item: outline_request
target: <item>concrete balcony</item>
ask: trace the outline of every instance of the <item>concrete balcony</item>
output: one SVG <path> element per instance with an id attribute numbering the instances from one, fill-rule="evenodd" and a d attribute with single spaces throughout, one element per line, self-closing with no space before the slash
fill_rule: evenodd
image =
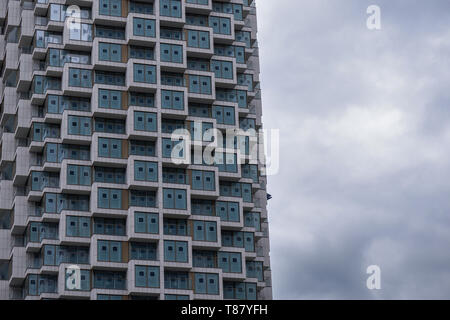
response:
<path id="1" fill-rule="evenodd" d="M 0 210 L 11 210 L 12 208 L 12 202 L 14 198 L 14 194 L 13 181 L 7 180 L 3 180 L 1 181 L 0 182 L 0 192 L 2 196 L 0 198 Z"/>
<path id="2" fill-rule="evenodd" d="M 198 76 L 203 77 L 210 77 L 211 81 L 210 88 L 209 87 L 210 93 L 199 93 L 191 92 L 187 89 L 188 97 L 189 102 L 195 102 L 203 104 L 212 104 L 216 99 L 216 87 L 215 85 L 216 79 L 214 74 L 210 72 L 197 71 L 193 71 L 189 70 L 189 71 L 185 73 L 187 78 L 186 82 L 190 83 L 189 77 L 194 77 Z M 200 92 L 200 82 L 198 85 Z"/>
<path id="3" fill-rule="evenodd" d="M 25 231 L 27 224 L 27 220 L 30 213 L 30 205 L 27 200 L 27 197 L 23 196 L 15 196 L 13 205 L 14 209 L 14 213 L 13 220 L 11 228 L 11 234 L 15 234 L 20 235 Z"/>
<path id="4" fill-rule="evenodd" d="M 223 273 L 222 276 L 223 280 L 226 281 L 243 281 L 247 279 L 245 272 L 246 271 L 239 273 Z M 230 250 L 227 248 L 228 251 L 236 251 L 234 250 Z M 245 270 L 243 267 L 242 270 Z"/>
<path id="5" fill-rule="evenodd" d="M 91 185 L 79 185 L 69 184 L 68 181 L 69 181 L 67 176 L 68 170 L 68 165 L 67 161 L 63 161 L 61 165 L 60 174 L 60 180 L 61 190 L 63 193 L 76 194 L 81 194 L 90 195 L 91 187 Z M 70 165 L 90 166 L 90 161 L 70 160 Z"/>
<path id="6" fill-rule="evenodd" d="M 219 191 L 219 184 L 218 173 L 218 169 L 217 167 L 213 167 L 210 171 L 214 171 L 215 183 L 215 191 L 196 190 L 191 187 L 190 194 L 196 198 L 207 199 L 215 200 L 220 196 Z M 191 175 L 191 170 L 203 170 L 206 168 L 203 166 L 189 165 L 188 175 Z"/>
<path id="7" fill-rule="evenodd" d="M 0 35 L 0 61 L 1 63 L 4 59 L 5 53 L 5 37 L 4 35 Z M 1 6 L 1 2 L 0 4 Z M 0 11 L 1 13 L 1 9 Z"/>
<path id="8" fill-rule="evenodd" d="M 34 11 L 34 15 L 37 16 L 44 16 L 47 14 L 49 7 L 49 1 L 47 0 L 37 0 L 35 6 Z"/>
<path id="9" fill-rule="evenodd" d="M 239 65 L 240 69 L 240 73 L 242 69 L 244 73 L 245 69 L 246 67 L 247 71 L 249 71 L 254 73 L 258 75 L 260 69 L 259 60 L 258 56 L 254 55 L 254 53 L 253 49 L 250 49 L 246 48 L 245 51 L 245 59 L 246 63 L 245 64 L 241 64 Z"/>
<path id="10" fill-rule="evenodd" d="M 85 246 L 91 244 L 92 238 L 90 237 L 75 237 L 67 235 L 67 225 L 68 221 L 67 217 L 70 216 L 85 217 L 90 218 L 92 213 L 88 212 L 73 211 L 63 210 L 59 216 L 59 237 L 61 241 L 61 245 Z"/>
<path id="11" fill-rule="evenodd" d="M 235 21 L 233 16 L 230 16 L 230 14 L 217 12 L 213 12 L 210 16 L 210 17 L 225 18 L 230 19 L 231 23 L 230 24 L 230 34 L 214 33 L 211 29 L 211 33 L 213 33 L 213 35 L 214 43 L 221 44 L 225 44 L 232 45 L 235 40 L 235 31 L 234 29 Z"/>
<path id="12" fill-rule="evenodd" d="M 17 106 L 18 98 L 16 90 L 16 88 L 11 87 L 7 87 L 4 89 L 3 104 L 3 108 L 1 116 L 1 120 L 0 122 L 3 126 L 4 125 L 11 115 L 15 115 Z"/>
<path id="13" fill-rule="evenodd" d="M 135 224 L 137 220 L 135 217 L 135 213 L 137 212 L 154 213 L 159 215 L 159 221 L 162 221 L 162 215 L 160 213 L 158 208 L 137 208 L 128 210 L 129 216 L 130 217 L 127 223 L 126 228 L 127 228 L 126 233 L 130 241 L 135 240 L 154 242 L 160 241 L 160 237 L 159 233 L 154 234 L 148 233 L 139 233 L 135 232 Z M 161 229 L 161 222 L 159 227 Z"/>
<path id="14" fill-rule="evenodd" d="M 142 14 L 138 14 L 132 13 L 127 16 L 127 25 L 125 37 L 128 44 L 131 45 L 135 45 L 150 46 L 155 47 L 156 44 L 159 38 L 159 31 L 160 29 L 159 22 L 154 15 Z M 154 36 L 139 36 L 134 34 L 133 21 L 134 18 L 142 18 L 152 20 L 156 20 L 154 25 L 155 31 Z"/>
<path id="15" fill-rule="evenodd" d="M 2 138 L 0 163 L 3 163 L 3 161 L 14 161 L 15 145 L 15 141 L 14 134 L 12 133 L 8 133 L 4 132 Z"/>
<path id="16" fill-rule="evenodd" d="M 129 198 L 129 194 L 128 189 L 124 189 L 128 186 L 114 184 L 98 183 L 93 183 L 92 187 L 90 199 L 90 207 L 89 205 L 90 210 L 94 215 L 99 216 L 115 218 L 121 218 L 128 217 Z M 120 190 L 121 198 L 121 208 L 113 210 L 99 207 L 99 203 L 98 198 L 99 194 L 98 189 L 103 188 Z"/>
<path id="17" fill-rule="evenodd" d="M 102 166 L 115 167 L 126 167 L 128 162 L 128 141 L 124 139 L 124 135 L 113 134 L 105 133 L 99 133 L 95 132 L 92 136 L 91 145 L 91 158 L 94 165 Z M 121 158 L 103 157 L 99 155 L 99 137 L 106 138 L 120 139 Z"/>
<path id="18" fill-rule="evenodd" d="M 115 271 L 123 271 L 127 270 L 129 257 L 128 242 L 127 243 L 128 237 L 124 236 L 98 235 L 96 234 L 91 237 L 91 246 L 89 252 L 89 260 L 92 267 L 97 269 L 101 269 Z M 114 241 L 121 242 L 121 256 L 117 258 L 119 258 L 120 262 L 101 261 L 97 258 L 102 255 L 98 253 L 98 246 L 97 244 L 99 240 L 110 241 Z"/>
<path id="19" fill-rule="evenodd" d="M 10 259 L 10 255 L 11 235 L 10 230 L 6 229 L 0 229 L 0 260 L 8 260 Z"/>
<path id="20" fill-rule="evenodd" d="M 8 26 L 8 30 L 11 26 L 11 28 L 15 26 L 20 26 L 21 18 L 21 12 L 20 1 L 7 1 L 8 3 L 7 14 Z"/>
<path id="21" fill-rule="evenodd" d="M 29 88 L 30 85 L 32 80 L 33 63 L 31 54 L 21 54 L 19 60 L 20 69 L 19 71 L 18 88 L 20 91 L 24 91 Z"/>
<path id="22" fill-rule="evenodd" d="M 89 53 L 92 49 L 92 39 L 94 38 L 93 34 L 88 35 L 90 34 L 88 32 L 83 30 L 83 23 L 82 28 L 82 30 L 80 36 L 81 37 L 83 37 L 83 40 L 74 40 L 70 39 L 70 32 L 69 28 L 64 28 L 63 37 L 64 49 L 68 50 L 89 51 Z M 93 27 L 91 24 L 92 30 L 91 29 L 92 34 L 94 32 Z"/>
<path id="23" fill-rule="evenodd" d="M 5 62 L 5 67 L 4 65 L 5 70 L 10 70 L 10 71 L 18 69 L 19 61 L 18 59 L 20 55 L 19 46 L 18 48 L 18 43 L 7 43 L 6 46 L 6 54 L 4 64 Z"/>
<path id="24" fill-rule="evenodd" d="M 164 281 L 163 273 L 160 273 L 159 280 L 160 282 L 158 288 L 136 287 L 136 265 L 143 266 L 149 266 L 160 267 L 160 261 L 146 261 L 138 260 L 140 261 L 133 260 L 128 261 L 128 270 L 129 270 L 127 278 L 127 288 L 130 294 L 137 295 L 147 295 L 145 296 L 151 295 L 159 297 Z"/>
<path id="25" fill-rule="evenodd" d="M 94 4 L 93 8 L 92 13 L 92 18 L 95 24 L 119 27 L 125 27 L 127 23 L 128 10 L 128 6 L 127 3 L 125 2 L 121 2 L 126 4 L 127 5 L 122 5 L 121 10 L 122 8 L 121 16 L 112 16 L 100 14 L 99 10 L 98 9 Z"/>
<path id="26" fill-rule="evenodd" d="M 105 117 L 110 118 L 125 119 L 128 113 L 127 108 L 128 110 L 128 95 L 125 87 L 108 85 L 94 84 L 92 91 L 91 102 L 91 107 L 93 116 L 98 117 Z M 121 91 L 121 99 L 122 105 L 121 103 L 120 109 L 113 109 L 101 107 L 101 97 L 99 97 L 99 89 L 105 89 L 117 91 Z"/>
<path id="27" fill-rule="evenodd" d="M 0 280 L 0 300 L 6 300 L 10 299 L 9 294 L 9 282 L 6 280 Z"/>
<path id="28" fill-rule="evenodd" d="M 3 21 L 6 17 L 7 7 L 7 3 L 9 2 L 5 1 L 0 1 L 0 22 L 4 22 Z"/>
<path id="29" fill-rule="evenodd" d="M 45 59 L 48 52 L 48 48 L 49 47 L 45 48 L 34 46 L 33 49 L 32 54 L 32 58 L 36 60 L 43 60 Z M 59 44 L 57 44 L 49 43 L 48 46 L 54 48 L 63 48 L 63 45 Z"/>
<path id="30" fill-rule="evenodd" d="M 25 248 L 23 247 L 14 247 L 11 252 L 12 270 L 11 272 L 10 285 L 15 286 L 22 284 L 26 276 L 25 277 L 26 268 L 27 270 L 26 257 Z"/>
<path id="31" fill-rule="evenodd" d="M 47 22 L 46 26 L 48 31 L 61 32 L 63 32 L 65 26 L 65 22 L 61 21 L 56 21 L 48 19 Z"/>
<path id="32" fill-rule="evenodd" d="M 94 50 L 91 57 L 92 63 L 96 71 L 97 70 L 116 72 L 125 72 L 129 66 L 127 65 L 128 59 L 128 47 L 125 40 L 118 40 L 112 41 L 112 39 L 95 38 L 93 42 L 93 48 L 99 48 Z M 121 45 L 120 48 L 121 49 L 120 56 L 120 62 L 118 61 L 114 62 L 110 61 L 101 60 L 99 55 L 100 51 L 100 43 L 112 43 Z"/>
<path id="33" fill-rule="evenodd" d="M 22 17 L 21 29 L 21 33 L 19 41 L 19 45 L 22 47 L 26 47 L 26 46 L 30 47 L 31 45 L 34 34 L 34 20 L 35 22 L 34 12 L 31 10 L 22 10 Z"/>
<path id="34" fill-rule="evenodd" d="M 163 39 L 163 44 L 175 45 L 182 46 L 182 54 L 183 56 L 181 60 L 182 62 L 180 63 L 161 61 L 160 64 L 161 71 L 175 72 L 184 73 L 184 72 L 187 68 L 187 57 L 186 42 L 184 41 Z M 155 59 L 159 59 L 161 58 L 157 58 L 161 56 L 160 49 L 160 45 L 155 47 Z"/>
<path id="35" fill-rule="evenodd" d="M 128 88 L 133 91 L 146 92 L 146 93 L 151 92 L 156 94 L 157 88 L 157 80 L 153 83 L 143 82 L 139 82 L 135 81 L 134 68 L 134 64 L 142 64 L 150 67 L 154 67 L 155 73 L 157 73 L 157 67 L 155 61 L 141 60 L 134 59 L 130 59 L 126 65 L 127 66 L 126 71 L 126 76 Z M 155 74 L 155 80 L 157 77 Z"/>
<path id="36" fill-rule="evenodd" d="M 84 290 L 70 290 L 66 288 L 66 277 L 59 276 L 58 279 L 57 285 L 58 299 L 66 299 L 85 300 L 89 300 L 91 295 L 91 288 Z M 66 274 L 66 268 L 71 264 L 60 264 L 58 274 L 62 275 Z M 89 270 L 89 266 L 81 267 L 81 270 Z M 90 271 L 89 275 L 91 278 L 92 274 Z M 93 283 L 93 279 L 91 279 L 90 283 Z"/>
<path id="37" fill-rule="evenodd" d="M 186 13 L 209 15 L 212 11 L 212 2 L 210 1 L 209 0 L 207 5 L 202 5 L 190 3 L 183 3 L 185 8 Z"/>
<path id="38" fill-rule="evenodd" d="M 30 129 L 31 121 L 31 102 L 30 100 L 26 100 L 20 99 L 18 103 L 17 112 L 17 124 L 16 128 L 15 133 L 16 138 L 26 138 Z"/>
<path id="39" fill-rule="evenodd" d="M 181 16 L 180 18 L 176 17 L 166 16 L 160 14 L 159 17 L 161 26 L 165 26 L 176 27 L 182 28 L 185 24 L 186 19 L 184 2 L 183 4 L 182 2 L 181 11 Z M 157 11 L 159 8 L 157 7 L 156 6 Z"/>
<path id="40" fill-rule="evenodd" d="M 245 211 L 251 211 L 254 207 L 254 203 L 250 202 L 243 202 L 243 207 Z"/>
<path id="41" fill-rule="evenodd" d="M 29 173 L 29 169 L 31 165 L 31 155 L 30 155 L 28 147 L 18 147 L 16 150 L 16 157 L 15 155 L 16 163 L 16 170 L 14 178 L 14 185 L 25 185 L 26 182 L 28 178 Z"/>
<path id="42" fill-rule="evenodd" d="M 126 123 L 126 131 L 128 135 L 128 138 L 132 139 L 141 137 L 145 137 L 147 141 L 156 141 L 158 137 L 158 131 L 151 131 L 135 130 L 135 112 L 147 112 L 155 114 L 157 110 L 153 109 L 153 110 L 143 107 L 133 107 L 128 108 L 128 115 Z M 156 123 L 158 123 L 158 118 L 157 120 L 158 115 L 156 113 Z"/>
<path id="43" fill-rule="evenodd" d="M 92 137 L 91 134 L 93 130 L 92 128 L 91 119 L 90 120 L 91 115 L 89 112 L 73 111 L 63 112 L 61 123 L 61 127 L 60 136 L 62 143 L 71 144 L 83 145 L 87 145 L 91 144 Z M 88 122 L 91 126 L 91 132 L 87 135 L 73 134 L 69 134 L 69 117 L 71 116 L 85 117 L 90 122 Z"/>
<path id="44" fill-rule="evenodd" d="M 161 113 L 162 116 L 167 115 L 171 115 L 167 118 L 185 120 L 189 116 L 188 109 L 188 88 L 186 87 L 162 86 L 160 91 L 159 89 L 159 94 L 155 95 L 155 105 L 161 101 L 161 105 L 165 104 L 162 95 L 162 90 L 174 91 L 175 93 L 182 92 L 183 103 L 182 100 L 176 101 L 175 95 L 173 95 L 173 101 L 168 103 L 170 108 L 163 108 L 157 110 L 162 112 Z M 179 98 L 181 95 L 179 93 Z M 183 109 L 180 108 L 183 107 Z"/>
<path id="45" fill-rule="evenodd" d="M 64 95 L 71 95 L 83 97 L 90 97 L 92 94 L 92 87 L 94 79 L 93 78 L 92 66 L 88 65 L 89 66 L 80 69 L 80 65 L 69 63 L 65 63 L 63 70 L 64 70 L 63 75 L 61 79 L 61 88 Z M 71 68 L 83 70 L 81 71 L 88 73 L 90 77 L 91 86 L 87 87 L 83 86 L 77 86 L 69 85 L 70 77 L 70 70 Z M 80 85 L 83 80 L 82 75 L 78 75 L 80 78 Z"/>
<path id="46" fill-rule="evenodd" d="M 208 32 L 209 36 L 208 42 L 209 46 L 209 48 L 205 48 L 186 46 L 187 55 L 190 57 L 195 57 L 199 58 L 210 59 L 214 54 L 214 48 L 213 44 L 214 42 L 213 33 L 211 28 L 206 26 L 205 27 L 199 26 L 190 26 L 186 25 L 186 27 L 185 36 L 188 41 L 189 30 L 198 31 Z M 198 40 L 199 42 L 198 46 L 202 45 L 206 46 L 206 43 L 202 43 L 199 38 Z"/>

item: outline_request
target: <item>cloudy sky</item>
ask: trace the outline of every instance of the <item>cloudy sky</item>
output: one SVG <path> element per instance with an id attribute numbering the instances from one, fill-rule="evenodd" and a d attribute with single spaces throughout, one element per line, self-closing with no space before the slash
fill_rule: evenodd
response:
<path id="1" fill-rule="evenodd" d="M 271 247 L 274 299 L 411 299 L 450 298 L 450 0 L 395 0 L 257 0 L 263 98 L 264 124 L 266 128 L 281 128 L 281 168 L 279 174 L 269 178 L 268 190 L 274 197 L 269 203 Z M 366 8 L 373 3 L 381 8 L 381 31 L 371 31 L 366 28 Z M 377 264 L 381 269 L 381 290 L 367 290 L 366 285 L 366 267 Z"/>

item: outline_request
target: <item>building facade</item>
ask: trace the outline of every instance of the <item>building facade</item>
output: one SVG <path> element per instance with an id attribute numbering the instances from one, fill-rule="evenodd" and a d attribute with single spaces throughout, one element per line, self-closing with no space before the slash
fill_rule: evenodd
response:
<path id="1" fill-rule="evenodd" d="M 251 0 L 139 0 L 0 0 L 0 136 L 0 299 L 272 299 L 269 249 L 266 181 L 264 165 L 252 158 L 254 146 L 261 148 L 263 142 L 253 132 L 262 128 L 259 82 L 259 65 L 255 3 Z M 236 138 L 221 140 L 220 135 L 240 128 Z M 211 149 L 213 162 L 201 156 Z"/>

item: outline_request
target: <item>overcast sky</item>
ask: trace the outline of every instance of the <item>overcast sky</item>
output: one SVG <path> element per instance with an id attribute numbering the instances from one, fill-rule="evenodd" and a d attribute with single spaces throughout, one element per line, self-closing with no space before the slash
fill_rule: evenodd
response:
<path id="1" fill-rule="evenodd" d="M 271 252 L 274 299 L 385 299 L 450 298 L 450 17 L 450 1 L 396 0 L 257 0 L 264 127 L 281 129 L 281 169 L 278 175 L 269 177 L 268 190 L 274 197 L 269 202 Z M 373 4 L 381 6 L 381 31 L 371 31 L 366 28 L 367 7 Z M 368 265 L 380 265 L 382 290 L 367 290 L 366 285 Z"/>

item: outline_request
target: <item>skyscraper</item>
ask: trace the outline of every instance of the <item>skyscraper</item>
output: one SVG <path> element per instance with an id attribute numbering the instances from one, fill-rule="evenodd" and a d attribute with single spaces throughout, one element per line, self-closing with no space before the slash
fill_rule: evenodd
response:
<path id="1" fill-rule="evenodd" d="M 250 0 L 156 0 L 152 1 L 106 0 L 42 0 L 30 1 L 0 0 L 0 104 L 1 108 L 0 191 L 0 299 L 51 299 L 66 298 L 91 299 L 272 299 L 269 250 L 266 181 L 263 164 L 251 156 L 263 143 L 255 131 L 260 130 L 262 111 L 259 84 L 259 65 L 255 3 Z M 235 138 L 228 139 L 231 129 L 241 129 Z"/>

